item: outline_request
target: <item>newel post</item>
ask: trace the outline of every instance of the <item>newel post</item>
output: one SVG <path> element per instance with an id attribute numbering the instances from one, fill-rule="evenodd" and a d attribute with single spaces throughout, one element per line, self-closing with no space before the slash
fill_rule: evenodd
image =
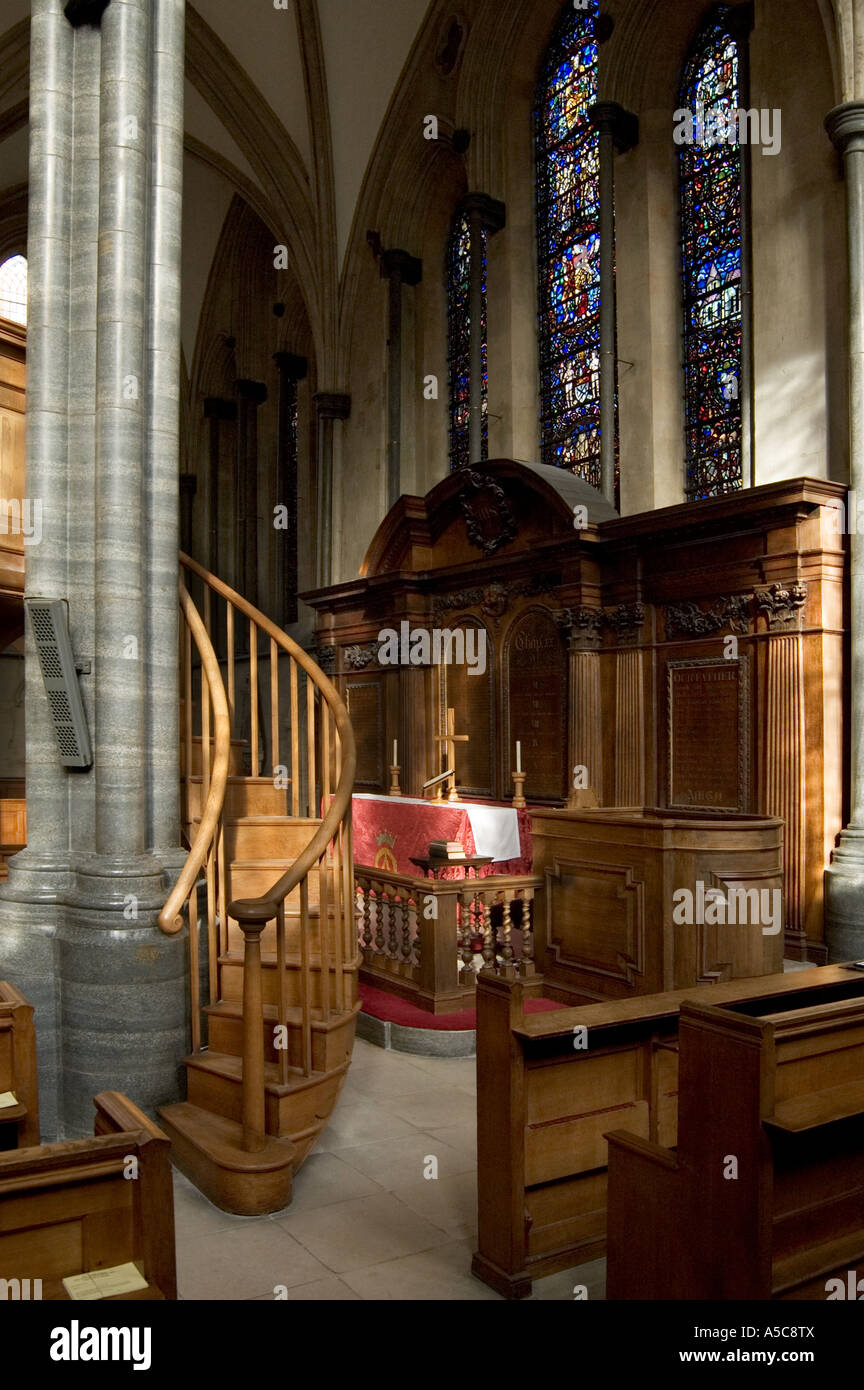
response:
<path id="1" fill-rule="evenodd" d="M 242 1118 L 244 1150 L 255 1153 L 266 1145 L 266 1137 L 262 976 L 260 939 L 267 922 L 240 920 L 239 924 L 244 934 L 243 1027 Z"/>

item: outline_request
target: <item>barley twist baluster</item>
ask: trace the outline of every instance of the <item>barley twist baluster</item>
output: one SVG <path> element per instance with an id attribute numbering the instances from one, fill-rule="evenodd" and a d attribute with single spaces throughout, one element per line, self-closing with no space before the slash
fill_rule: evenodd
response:
<path id="1" fill-rule="evenodd" d="M 480 922 L 483 932 L 483 940 L 482 955 L 485 969 L 494 968 L 496 956 L 495 945 L 491 913 L 491 903 L 489 898 L 479 894 Z"/>
<path id="2" fill-rule="evenodd" d="M 383 956 L 385 949 L 384 924 L 385 900 L 385 889 L 383 884 L 373 881 L 373 886 L 375 890 L 375 953 Z"/>
<path id="3" fill-rule="evenodd" d="M 410 966 L 412 953 L 411 932 L 411 924 L 416 912 L 413 901 L 409 896 L 403 900 L 402 909 L 402 942 L 401 951 L 403 963 L 407 970 Z"/>
<path id="4" fill-rule="evenodd" d="M 503 894 L 502 927 L 502 946 L 501 953 L 505 970 L 513 963 L 514 954 L 511 938 L 512 925 L 511 904 L 515 896 L 514 889 L 506 889 Z"/>
<path id="5" fill-rule="evenodd" d="M 522 968 L 523 974 L 533 974 L 533 969 L 534 940 L 533 935 L 533 911 L 534 889 L 529 887 L 524 890 L 522 901 Z"/>
<path id="6" fill-rule="evenodd" d="M 388 946 L 388 958 L 394 961 L 398 960 L 399 946 L 397 933 L 398 921 L 398 915 L 401 905 L 401 901 L 394 887 L 389 899 Z"/>
<path id="7" fill-rule="evenodd" d="M 472 918 L 473 898 L 470 890 L 463 889 L 461 895 L 461 958 L 466 971 L 471 969 L 473 961 L 472 938 Z"/>

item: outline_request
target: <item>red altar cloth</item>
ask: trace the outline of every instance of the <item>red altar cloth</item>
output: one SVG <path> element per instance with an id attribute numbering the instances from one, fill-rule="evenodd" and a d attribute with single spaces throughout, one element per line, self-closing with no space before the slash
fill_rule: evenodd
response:
<path id="1" fill-rule="evenodd" d="M 356 863 L 420 877 L 423 871 L 411 862 L 412 857 L 426 857 L 431 840 L 448 840 L 461 842 L 468 856 L 476 855 L 475 841 L 465 803 L 424 802 L 403 798 L 355 796 L 353 800 L 354 859 Z M 533 850 L 530 820 L 526 810 L 517 810 L 520 857 L 492 863 L 480 868 L 480 878 L 492 875 L 531 874 L 533 865 Z M 446 877 L 465 877 L 464 867 L 444 870 Z"/>

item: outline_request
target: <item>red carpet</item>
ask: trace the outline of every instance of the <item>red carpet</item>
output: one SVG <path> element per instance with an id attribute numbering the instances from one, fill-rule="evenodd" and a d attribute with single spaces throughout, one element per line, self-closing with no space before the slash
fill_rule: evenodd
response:
<path id="1" fill-rule="evenodd" d="M 445 1031 L 475 1030 L 476 1026 L 476 1010 L 466 1009 L 442 1015 L 436 1015 L 418 1008 L 411 1003 L 360 981 L 359 990 L 362 1012 L 380 1020 L 392 1022 L 407 1027 Z M 526 1000 L 525 1014 L 562 1009 L 562 1004 L 542 998 Z"/>

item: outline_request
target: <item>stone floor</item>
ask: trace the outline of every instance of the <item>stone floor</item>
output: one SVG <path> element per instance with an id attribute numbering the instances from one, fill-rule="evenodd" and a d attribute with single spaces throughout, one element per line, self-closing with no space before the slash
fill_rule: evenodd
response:
<path id="1" fill-rule="evenodd" d="M 175 1206 L 180 1297 L 190 1300 L 273 1300 L 276 1288 L 285 1287 L 288 1300 L 495 1300 L 499 1296 L 469 1273 L 476 1242 L 476 1154 L 475 1065 L 473 1059 L 407 1057 L 358 1040 L 345 1088 L 320 1143 L 298 1173 L 292 1205 L 282 1213 L 262 1218 L 231 1217 L 215 1208 L 181 1175 L 175 1174 Z M 604 1297 L 605 1261 L 536 1281 L 533 1297 L 542 1300 L 573 1300 L 575 1285 L 584 1285 L 591 1300 Z M 423 1177 L 430 1156 L 437 1158 L 438 1178 Z"/>

